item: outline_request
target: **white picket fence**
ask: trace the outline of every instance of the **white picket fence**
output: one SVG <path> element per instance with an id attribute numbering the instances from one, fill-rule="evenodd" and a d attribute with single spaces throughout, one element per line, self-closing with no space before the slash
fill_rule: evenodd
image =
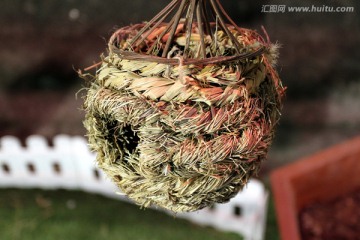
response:
<path id="1" fill-rule="evenodd" d="M 72 137 L 65 135 L 58 135 L 53 140 L 53 147 L 48 145 L 46 139 L 41 136 L 30 136 L 26 141 L 26 147 L 22 146 L 20 142 L 17 138 L 10 136 L 5 136 L 0 139 L 0 187 L 4 188 L 11 187 L 24 188 L 63 189 L 79 189 L 87 192 L 96 193 L 121 200 L 129 201 L 126 197 L 120 194 L 115 194 L 119 191 L 113 183 L 105 177 L 104 173 L 95 166 L 95 154 L 89 151 L 87 144 L 86 139 L 82 137 Z M 265 223 L 267 207 L 268 194 L 263 185 L 259 180 L 252 179 L 244 190 L 235 197 L 227 204 L 218 204 L 211 208 L 207 208 L 196 212 L 177 214 L 178 217 L 184 218 L 201 225 L 211 226 L 220 230 L 237 232 L 247 240 L 264 240 Z"/>

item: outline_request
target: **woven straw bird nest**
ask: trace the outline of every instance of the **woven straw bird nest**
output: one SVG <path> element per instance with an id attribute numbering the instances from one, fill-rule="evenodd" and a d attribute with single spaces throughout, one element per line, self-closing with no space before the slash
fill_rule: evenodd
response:
<path id="1" fill-rule="evenodd" d="M 91 84 L 88 89 L 85 101 L 86 118 L 84 124 L 87 130 L 91 148 L 97 152 L 97 164 L 118 185 L 121 190 L 137 203 L 145 207 L 156 205 L 178 212 L 197 210 L 213 204 L 225 202 L 237 194 L 245 185 L 250 177 L 257 172 L 272 140 L 274 133 L 274 127 L 280 118 L 281 97 L 284 90 L 276 72 L 273 67 L 277 57 L 277 50 L 276 46 L 264 41 L 262 37 L 254 31 L 227 24 L 215 23 L 197 24 L 181 19 L 168 23 L 152 22 L 124 27 L 115 32 L 109 42 L 108 54 L 104 56 L 95 76 L 91 76 Z M 211 32 L 205 32 L 202 26 L 208 26 Z"/>

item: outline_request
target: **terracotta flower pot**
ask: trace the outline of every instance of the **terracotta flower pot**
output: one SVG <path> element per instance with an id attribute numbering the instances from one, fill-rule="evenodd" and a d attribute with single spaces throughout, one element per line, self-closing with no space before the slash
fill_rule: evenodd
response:
<path id="1" fill-rule="evenodd" d="M 294 163 L 276 170 L 271 175 L 271 181 L 275 202 L 276 212 L 282 240 L 300 240 L 301 236 L 298 218 L 300 212 L 304 206 L 315 202 L 331 200 L 337 197 L 348 193 L 360 187 L 360 180 L 359 176 L 360 168 L 360 137 L 345 142 L 300 160 Z"/>

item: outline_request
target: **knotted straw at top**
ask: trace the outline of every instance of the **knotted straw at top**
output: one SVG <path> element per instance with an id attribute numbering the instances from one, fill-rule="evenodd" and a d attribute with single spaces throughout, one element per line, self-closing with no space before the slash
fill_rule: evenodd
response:
<path id="1" fill-rule="evenodd" d="M 169 209 L 175 212 L 192 211 L 217 203 L 226 202 L 244 187 L 250 177 L 257 172 L 272 140 L 275 126 L 280 117 L 281 97 L 284 90 L 273 66 L 277 56 L 277 48 L 264 40 L 256 32 L 226 23 L 220 14 L 223 10 L 218 1 L 210 0 L 174 0 L 152 20 L 147 23 L 124 27 L 115 32 L 109 42 L 109 54 L 103 58 L 101 67 L 93 78 L 85 100 L 86 117 L 84 124 L 88 131 L 89 143 L 92 149 L 97 152 L 97 163 L 122 191 L 137 203 L 145 207 L 156 205 Z M 177 10 L 174 17 L 167 23 L 162 22 L 173 10 Z M 209 9 L 205 6 L 210 2 L 210 10 L 215 19 L 213 23 L 208 21 Z M 180 17 L 185 14 L 185 20 Z M 196 16 L 197 22 L 192 20 Z"/>

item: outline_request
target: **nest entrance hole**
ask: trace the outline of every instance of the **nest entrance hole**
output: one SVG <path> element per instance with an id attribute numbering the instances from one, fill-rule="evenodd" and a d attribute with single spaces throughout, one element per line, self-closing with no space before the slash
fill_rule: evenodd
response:
<path id="1" fill-rule="evenodd" d="M 116 121 L 114 121 L 109 123 L 107 127 L 109 131 L 109 135 L 108 139 L 122 152 L 121 160 L 124 160 L 124 157 L 132 154 L 135 152 L 138 145 L 140 139 L 130 124 L 122 124 Z"/>

